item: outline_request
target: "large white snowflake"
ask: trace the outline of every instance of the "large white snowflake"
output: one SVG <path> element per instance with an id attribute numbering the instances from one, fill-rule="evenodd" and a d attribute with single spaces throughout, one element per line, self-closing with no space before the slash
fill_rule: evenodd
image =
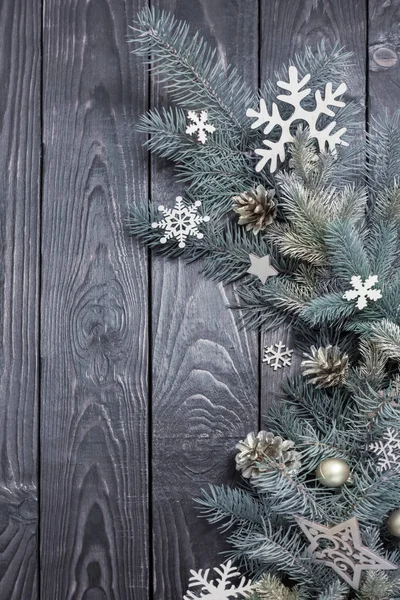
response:
<path id="1" fill-rule="evenodd" d="M 201 598 L 211 600 L 228 600 L 232 598 L 247 598 L 249 594 L 253 591 L 254 587 L 250 580 L 246 581 L 245 577 L 242 577 L 239 583 L 235 586 L 229 579 L 240 577 L 241 575 L 236 568 L 232 566 L 232 561 L 228 561 L 227 563 L 213 569 L 218 576 L 215 580 L 209 579 L 210 569 L 195 571 L 191 569 L 191 577 L 189 581 L 189 588 L 199 588 L 195 593 L 188 591 L 182 600 L 192 600 Z"/>
<path id="2" fill-rule="evenodd" d="M 393 468 L 399 468 L 400 464 L 400 433 L 399 431 L 389 427 L 386 431 L 381 440 L 375 442 L 370 444 L 369 447 L 379 458 L 378 463 L 379 470 L 382 471 Z"/>
<path id="3" fill-rule="evenodd" d="M 184 248 L 186 240 L 188 236 L 193 236 L 201 240 L 205 234 L 199 232 L 198 225 L 204 222 L 208 222 L 211 217 L 198 214 L 198 209 L 201 205 L 201 201 L 197 201 L 193 204 L 189 205 L 185 204 L 182 197 L 178 195 L 174 208 L 170 209 L 160 205 L 157 209 L 163 213 L 164 218 L 160 221 L 151 223 L 152 228 L 164 229 L 164 236 L 160 238 L 160 243 L 164 244 L 170 239 L 176 239 L 180 248 Z"/>
<path id="4" fill-rule="evenodd" d="M 256 167 L 256 171 L 260 172 L 269 161 L 271 174 L 276 171 L 278 164 L 278 157 L 282 163 L 285 159 L 285 144 L 295 140 L 291 131 L 293 123 L 300 120 L 307 123 L 310 137 L 316 138 L 320 151 L 325 150 L 327 144 L 332 153 L 336 151 L 336 145 L 349 145 L 340 137 L 346 132 L 346 128 L 342 128 L 335 132 L 336 121 L 332 121 L 321 129 L 317 129 L 317 121 L 321 115 L 336 116 L 330 107 L 342 107 L 346 104 L 338 99 L 347 89 L 345 84 L 341 83 L 334 92 L 331 82 L 325 85 L 324 98 L 319 89 L 315 93 L 315 108 L 308 110 L 302 107 L 301 103 L 311 92 L 310 88 L 302 89 L 310 79 L 310 74 L 305 75 L 300 81 L 297 68 L 292 65 L 289 69 L 289 82 L 278 81 L 277 86 L 289 93 L 285 95 L 281 94 L 276 97 L 284 103 L 293 106 L 295 110 L 287 119 L 282 118 L 278 106 L 273 102 L 270 115 L 265 101 L 261 98 L 259 112 L 250 108 L 246 111 L 246 115 L 257 120 L 250 126 L 254 129 L 266 124 L 263 132 L 266 136 L 276 127 L 280 126 L 281 130 L 279 139 L 275 141 L 268 139 L 262 140 L 267 149 L 256 149 L 255 152 L 262 157 Z"/>
<path id="5" fill-rule="evenodd" d="M 212 133 L 215 131 L 215 126 L 208 122 L 208 113 L 205 111 L 201 111 L 199 115 L 194 111 L 188 111 L 187 119 L 192 123 L 186 127 L 186 133 L 190 135 L 198 134 L 196 139 L 203 144 L 205 144 L 207 140 L 207 133 L 205 132 Z"/>
<path id="6" fill-rule="evenodd" d="M 287 347 L 280 341 L 272 345 L 264 348 L 264 355 L 262 361 L 273 367 L 274 371 L 285 366 L 289 366 L 291 363 L 291 357 L 293 353 L 293 350 L 283 350 Z"/>
<path id="7" fill-rule="evenodd" d="M 376 301 L 382 297 L 381 289 L 372 289 L 372 287 L 378 283 L 378 276 L 376 275 L 369 276 L 363 283 L 361 276 L 353 276 L 351 279 L 352 290 L 345 291 L 343 298 L 349 301 L 357 299 L 357 306 L 360 311 L 368 305 L 368 300 Z"/>

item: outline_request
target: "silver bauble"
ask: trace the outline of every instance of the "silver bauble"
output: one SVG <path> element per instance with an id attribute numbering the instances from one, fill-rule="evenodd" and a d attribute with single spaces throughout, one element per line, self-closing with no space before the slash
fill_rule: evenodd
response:
<path id="1" fill-rule="evenodd" d="M 400 537 L 400 509 L 397 509 L 391 513 L 387 521 L 386 525 L 387 529 L 392 536 L 396 537 Z"/>
<path id="2" fill-rule="evenodd" d="M 321 484 L 327 487 L 333 487 L 333 488 L 342 486 L 348 479 L 350 474 L 350 469 L 348 464 L 344 460 L 335 458 L 329 458 L 322 461 L 317 468 L 316 473 L 316 477 Z"/>

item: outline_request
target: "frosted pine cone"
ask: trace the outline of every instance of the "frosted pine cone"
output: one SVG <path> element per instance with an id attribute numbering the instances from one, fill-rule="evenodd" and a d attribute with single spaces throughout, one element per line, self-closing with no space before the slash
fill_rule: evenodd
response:
<path id="1" fill-rule="evenodd" d="M 309 382 L 315 385 L 319 388 L 324 388 L 337 386 L 343 384 L 347 378 L 349 366 L 349 358 L 347 354 L 342 352 L 338 346 L 329 345 L 325 347 L 319 347 L 318 349 L 314 346 L 310 347 L 311 354 L 304 354 L 305 359 L 301 364 L 303 371 L 303 376 L 309 376 Z"/>
<path id="2" fill-rule="evenodd" d="M 251 231 L 256 235 L 263 230 L 275 220 L 277 209 L 276 202 L 274 198 L 275 194 L 275 189 L 266 190 L 262 185 L 258 185 L 255 190 L 247 191 L 233 197 L 233 210 L 239 215 L 238 224 L 246 226 L 246 230 Z"/>
<path id="3" fill-rule="evenodd" d="M 297 473 L 301 465 L 299 453 L 293 450 L 294 442 L 288 440 L 284 440 L 270 432 L 260 431 L 256 436 L 254 432 L 249 433 L 244 440 L 240 441 L 236 446 L 239 451 L 235 457 L 236 463 L 236 469 L 242 472 L 242 476 L 246 478 L 255 478 L 259 477 L 261 473 L 277 467 L 292 476 Z"/>

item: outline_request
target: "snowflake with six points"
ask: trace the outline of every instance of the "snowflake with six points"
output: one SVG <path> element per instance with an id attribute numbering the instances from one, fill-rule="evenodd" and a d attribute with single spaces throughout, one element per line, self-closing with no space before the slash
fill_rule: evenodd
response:
<path id="1" fill-rule="evenodd" d="M 357 299 L 357 306 L 359 310 L 364 309 L 368 304 L 367 300 L 376 301 L 382 297 L 381 289 L 371 289 L 378 281 L 378 276 L 376 275 L 369 276 L 363 283 L 361 276 L 353 276 L 351 279 L 351 284 L 354 289 L 346 291 L 342 297 L 348 301 Z"/>
<path id="2" fill-rule="evenodd" d="M 159 228 L 164 230 L 164 236 L 160 238 L 160 243 L 164 244 L 170 239 L 175 239 L 179 242 L 178 246 L 184 249 L 186 240 L 188 236 L 193 236 L 201 240 L 205 235 L 198 230 L 198 225 L 204 222 L 208 222 L 211 217 L 198 214 L 198 209 L 201 205 L 201 201 L 197 201 L 190 205 L 185 204 L 181 196 L 177 196 L 174 208 L 170 209 L 161 205 L 157 208 L 163 214 L 164 218 L 158 222 L 153 222 L 151 225 L 153 229 Z"/>
<path id="3" fill-rule="evenodd" d="M 336 152 L 336 145 L 348 146 L 348 143 L 341 139 L 347 128 L 342 128 L 333 133 L 337 121 L 332 121 L 321 129 L 316 128 L 319 117 L 323 115 L 332 117 L 336 115 L 329 107 L 342 107 L 346 104 L 338 98 L 347 90 L 345 83 L 341 83 L 334 92 L 331 82 L 325 85 L 324 98 L 318 89 L 315 93 L 315 109 L 309 110 L 302 107 L 301 103 L 311 92 L 310 88 L 303 89 L 310 79 L 310 74 L 305 75 L 300 81 L 296 67 L 291 66 L 288 73 L 290 82 L 278 81 L 277 86 L 287 91 L 287 95 L 281 94 L 277 96 L 278 100 L 295 108 L 292 114 L 286 119 L 282 118 L 278 106 L 273 102 L 270 115 L 264 98 L 260 100 L 260 111 L 249 108 L 246 113 L 248 117 L 255 118 L 255 122 L 250 127 L 254 129 L 266 124 L 263 133 L 268 136 L 275 128 L 280 127 L 279 139 L 275 140 L 268 139 L 262 140 L 267 149 L 256 149 L 255 153 L 262 157 L 256 167 L 256 171 L 260 172 L 270 160 L 270 173 L 275 172 L 278 166 L 278 157 L 282 163 L 285 159 L 285 144 L 295 141 L 291 129 L 294 122 L 300 120 L 307 123 L 310 137 L 316 139 L 320 152 L 324 151 L 326 144 L 332 152 Z"/>
<path id="4" fill-rule="evenodd" d="M 207 136 L 206 132 L 211 133 L 215 132 L 215 127 L 210 123 L 208 123 L 208 115 L 207 111 L 201 111 L 198 116 L 195 111 L 188 111 L 187 119 L 192 123 L 186 127 L 186 133 L 190 135 L 198 134 L 196 139 L 203 144 L 205 144 L 207 140 Z"/>
<path id="5" fill-rule="evenodd" d="M 210 569 L 196 571 L 190 570 L 192 576 L 189 581 L 189 588 L 198 586 L 200 595 L 196 595 L 192 591 L 188 591 L 183 600 L 207 599 L 210 600 L 228 600 L 232 598 L 247 598 L 255 587 L 250 580 L 248 582 L 243 576 L 237 586 L 228 581 L 241 575 L 236 568 L 232 566 L 232 561 L 228 561 L 225 565 L 223 564 L 213 569 L 219 577 L 214 580 L 209 579 Z"/>
<path id="6" fill-rule="evenodd" d="M 285 366 L 289 366 L 291 363 L 291 357 L 294 351 L 289 349 L 283 350 L 287 347 L 280 341 L 272 345 L 264 348 L 264 354 L 262 362 L 266 362 L 268 365 L 272 366 L 274 371 Z"/>
<path id="7" fill-rule="evenodd" d="M 378 467 L 381 472 L 399 466 L 400 456 L 400 432 L 389 426 L 385 432 L 381 440 L 375 442 L 370 444 L 369 447 L 379 458 L 378 463 Z"/>

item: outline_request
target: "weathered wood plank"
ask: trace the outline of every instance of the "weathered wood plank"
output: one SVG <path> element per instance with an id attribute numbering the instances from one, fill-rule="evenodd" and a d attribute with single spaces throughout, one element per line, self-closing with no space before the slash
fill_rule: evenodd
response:
<path id="1" fill-rule="evenodd" d="M 369 0 L 369 27 L 368 38 L 369 60 L 369 79 L 368 100 L 369 114 L 370 118 L 384 118 L 386 112 L 390 117 L 399 107 L 400 69 L 400 0 L 392 0 L 384 2 L 376 0 Z"/>
<path id="2" fill-rule="evenodd" d="M 206 280 L 199 274 L 199 264 L 189 266 L 153 257 L 153 302 L 152 306 L 153 344 L 153 520 L 155 599 L 181 598 L 188 580 L 190 568 L 201 568 L 218 564 L 224 559 L 217 554 L 223 547 L 223 540 L 216 530 L 199 519 L 192 498 L 198 495 L 200 488 L 208 483 L 229 483 L 234 475 L 234 446 L 239 438 L 258 426 L 258 343 L 256 334 L 238 330 L 236 315 L 227 309 L 229 291 Z M 192 23 L 193 31 L 200 29 L 212 45 L 217 47 L 226 64 L 232 62 L 243 72 L 250 85 L 257 87 L 258 15 L 257 0 L 229 4 L 221 0 L 194 0 L 190 2 L 164 0 L 155 4 Z M 175 193 L 182 190 L 172 182 L 171 172 L 162 162 L 156 161 L 152 171 L 152 201 L 173 202 Z M 156 86 L 154 94 L 157 106 L 165 105 L 168 101 Z"/>
<path id="3" fill-rule="evenodd" d="M 147 399 L 147 253 L 124 236 L 123 221 L 129 202 L 146 195 L 146 157 L 132 127 L 146 106 L 147 78 L 142 64 L 130 56 L 126 38 L 133 15 L 142 3 L 119 0 L 44 1 L 44 46 L 43 50 L 44 96 L 44 177 L 42 257 L 42 426 L 41 529 L 42 600 L 136 600 L 148 598 Z"/>
<path id="4" fill-rule="evenodd" d="M 290 0 L 261 0 L 261 54 L 260 59 L 262 80 L 274 77 L 274 73 L 284 64 L 293 59 L 296 53 L 301 53 L 305 45 L 315 47 L 324 39 L 328 47 L 332 47 L 337 40 L 349 51 L 354 51 L 354 64 L 348 77 L 349 89 L 347 97 L 363 103 L 365 95 L 366 4 L 365 0 L 329 0 L 317 3 L 311 0 L 294 3 Z M 265 363 L 262 368 L 261 389 L 261 420 L 264 425 L 268 422 L 268 407 L 279 398 L 281 383 L 290 373 L 298 370 L 301 357 L 294 353 L 291 366 L 275 371 Z M 289 348 L 294 349 L 293 337 L 290 330 L 283 327 L 263 335 L 263 346 L 274 344 L 281 340 Z M 363 114 L 360 114 L 360 136 L 363 135 L 364 125 Z"/>
<path id="5" fill-rule="evenodd" d="M 7 600 L 31 600 L 38 597 L 37 578 L 37 446 L 38 423 L 38 342 L 39 265 L 40 197 L 40 54 L 41 32 L 40 4 L 39 0 L 3 0 L 0 5 L 0 75 L 1 79 L 0 100 L 0 170 L 1 176 L 0 221 L 1 274 L 0 287 L 1 316 L 0 375 L 0 598 Z"/>

